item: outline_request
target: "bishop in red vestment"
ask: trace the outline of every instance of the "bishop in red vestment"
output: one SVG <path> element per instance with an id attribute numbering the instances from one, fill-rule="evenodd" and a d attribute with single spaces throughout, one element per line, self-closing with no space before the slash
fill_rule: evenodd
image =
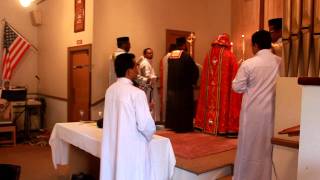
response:
<path id="1" fill-rule="evenodd" d="M 238 66 L 238 62 L 231 50 L 231 45 L 228 34 L 224 33 L 223 35 L 219 35 L 217 39 L 212 43 L 212 47 L 204 60 L 203 69 L 201 77 L 200 91 L 195 122 L 195 127 L 200 129 L 204 132 L 217 135 L 218 134 L 222 135 L 227 134 L 237 134 L 239 126 L 239 117 L 241 105 L 241 95 L 236 93 L 232 90 L 232 82 L 237 72 Z"/>

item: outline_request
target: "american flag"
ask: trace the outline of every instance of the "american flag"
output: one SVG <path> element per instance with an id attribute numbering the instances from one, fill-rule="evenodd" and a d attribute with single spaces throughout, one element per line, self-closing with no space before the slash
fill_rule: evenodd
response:
<path id="1" fill-rule="evenodd" d="M 3 45 L 2 66 L 2 80 L 10 80 L 12 75 L 13 70 L 20 61 L 25 53 L 30 47 L 31 45 L 21 36 L 17 33 L 6 23 L 5 22 L 4 32 Z"/>

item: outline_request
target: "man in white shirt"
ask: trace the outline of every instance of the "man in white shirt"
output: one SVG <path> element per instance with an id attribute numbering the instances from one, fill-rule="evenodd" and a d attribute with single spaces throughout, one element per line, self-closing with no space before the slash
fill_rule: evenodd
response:
<path id="1" fill-rule="evenodd" d="M 275 84 L 281 59 L 271 52 L 271 36 L 269 32 L 261 30 L 253 34 L 252 39 L 252 49 L 255 56 L 243 62 L 240 67 L 235 78 L 232 83 L 233 90 L 239 93 L 243 93 L 242 105 L 241 107 L 237 154 L 235 163 L 234 180 L 271 180 L 272 170 L 272 148 L 271 139 L 273 135 L 274 125 L 275 90 Z"/>
<path id="2" fill-rule="evenodd" d="M 130 42 L 129 37 L 120 37 L 118 38 L 117 39 L 117 47 L 118 47 L 114 53 L 113 52 L 108 62 L 109 76 L 108 83 L 108 87 L 116 81 L 116 75 L 114 67 L 114 62 L 116 58 L 119 54 L 122 54 L 130 51 L 131 46 Z"/>
<path id="3" fill-rule="evenodd" d="M 115 70 L 118 80 L 108 88 L 106 92 L 105 99 L 104 119 L 101 155 L 100 178 L 102 180 L 148 180 L 152 179 L 151 174 L 150 159 L 149 144 L 155 131 L 155 124 L 151 116 L 146 96 L 142 90 L 134 86 L 132 80 L 135 79 L 138 74 L 138 65 L 135 63 L 133 54 L 124 53 L 117 56 L 115 60 Z"/>
<path id="4" fill-rule="evenodd" d="M 137 62 L 139 65 L 139 74 L 137 79 L 136 80 L 140 88 L 145 91 L 148 101 L 150 105 L 151 113 L 154 120 L 157 121 L 158 119 L 158 107 L 156 107 L 155 100 L 155 95 L 157 94 L 156 83 L 157 77 L 155 74 L 154 68 L 152 67 L 153 51 L 151 48 L 147 48 L 143 50 L 143 56 L 140 57 Z"/>
<path id="5" fill-rule="evenodd" d="M 142 87 L 145 91 L 149 102 L 151 102 L 152 98 L 152 95 L 150 89 L 153 89 L 157 78 L 157 76 L 156 76 L 153 68 L 152 65 L 153 52 L 151 48 L 145 48 L 143 52 L 143 56 L 140 57 L 137 62 L 139 65 L 139 70 L 138 81 L 139 85 L 144 86 Z"/>
<path id="6" fill-rule="evenodd" d="M 143 50 L 143 56 L 140 57 L 138 61 L 139 67 L 139 75 L 143 76 L 145 78 L 151 80 L 151 79 L 155 79 L 158 77 L 155 74 L 153 67 L 152 68 L 153 51 L 151 48 L 147 48 Z"/>

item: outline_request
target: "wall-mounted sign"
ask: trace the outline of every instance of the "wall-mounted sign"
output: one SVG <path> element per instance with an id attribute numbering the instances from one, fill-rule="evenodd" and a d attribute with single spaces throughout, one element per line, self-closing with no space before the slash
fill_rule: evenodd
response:
<path id="1" fill-rule="evenodd" d="M 75 9 L 74 26 L 74 32 L 80 32 L 85 30 L 85 0 L 75 0 Z"/>
<path id="2" fill-rule="evenodd" d="M 76 40 L 76 44 L 79 45 L 80 45 L 84 42 L 81 40 Z"/>

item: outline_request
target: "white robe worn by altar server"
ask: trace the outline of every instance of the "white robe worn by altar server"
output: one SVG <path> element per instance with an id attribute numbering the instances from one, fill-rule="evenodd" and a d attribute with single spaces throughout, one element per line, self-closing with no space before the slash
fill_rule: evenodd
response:
<path id="1" fill-rule="evenodd" d="M 100 180 L 152 180 L 150 162 L 150 154 L 149 143 L 155 131 L 155 125 L 150 113 L 145 93 L 141 90 L 133 86 L 132 81 L 126 78 L 118 78 L 118 80 L 107 89 L 105 97 L 105 102 L 103 132 L 101 155 Z"/>
<path id="2" fill-rule="evenodd" d="M 114 62 L 117 56 L 121 54 L 126 53 L 126 51 L 120 48 L 119 49 L 118 47 L 116 51 L 112 53 L 111 57 L 109 58 L 108 65 L 109 72 L 108 83 L 108 87 L 109 87 L 115 82 L 116 82 L 117 79 L 115 71 Z"/>
<path id="3" fill-rule="evenodd" d="M 235 78 L 232 83 L 233 90 L 240 93 L 243 93 L 242 105 L 241 107 L 237 154 L 235 164 L 234 180 L 271 180 L 272 172 L 272 148 L 271 139 L 273 135 L 274 125 L 275 88 L 276 79 L 278 76 L 279 66 L 281 59 L 275 55 L 268 49 L 264 49 L 257 52 L 255 56 L 243 62 L 240 67 Z"/>

